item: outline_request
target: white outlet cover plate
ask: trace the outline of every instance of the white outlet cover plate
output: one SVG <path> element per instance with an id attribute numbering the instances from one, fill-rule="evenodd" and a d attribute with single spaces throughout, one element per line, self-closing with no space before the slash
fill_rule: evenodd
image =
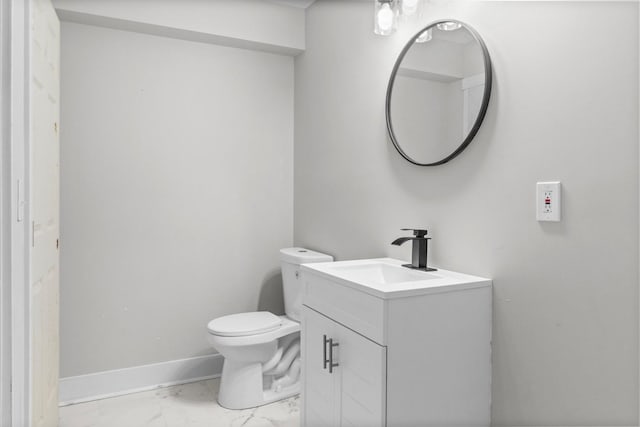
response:
<path id="1" fill-rule="evenodd" d="M 561 182 L 557 181 L 552 181 L 548 182 L 538 182 L 536 185 L 536 219 L 539 221 L 544 221 L 559 222 L 561 219 Z"/>

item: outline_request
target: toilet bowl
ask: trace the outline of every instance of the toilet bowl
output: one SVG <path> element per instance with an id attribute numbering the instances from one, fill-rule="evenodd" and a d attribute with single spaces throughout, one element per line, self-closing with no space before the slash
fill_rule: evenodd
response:
<path id="1" fill-rule="evenodd" d="M 269 312 L 251 312 L 231 315 L 212 320 L 207 326 L 209 343 L 225 358 L 218 397 L 219 405 L 231 409 L 241 409 L 258 406 L 288 397 L 299 393 L 299 383 L 293 384 L 286 390 L 271 386 L 277 378 L 269 373 L 280 362 L 273 357 L 283 353 L 295 341 L 299 341 L 300 324 L 283 316 L 277 316 Z M 299 357 L 299 345 L 295 357 Z"/>
<path id="2" fill-rule="evenodd" d="M 299 266 L 304 263 L 319 262 L 329 262 L 333 260 L 331 256 L 301 248 L 289 248 L 280 250 L 283 281 L 283 289 L 286 315 L 278 316 L 267 311 L 238 313 L 213 319 L 207 326 L 209 343 L 224 357 L 224 361 L 218 396 L 218 401 L 221 406 L 231 409 L 242 409 L 259 406 L 299 394 L 300 387 L 300 318 L 302 285 L 300 281 Z"/>

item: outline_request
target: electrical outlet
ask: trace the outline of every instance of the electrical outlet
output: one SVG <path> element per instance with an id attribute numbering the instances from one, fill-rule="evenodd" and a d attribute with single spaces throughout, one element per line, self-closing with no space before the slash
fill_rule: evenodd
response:
<path id="1" fill-rule="evenodd" d="M 557 222 L 561 220 L 561 184 L 558 180 L 553 182 L 538 182 L 536 185 L 536 219 L 539 221 L 548 221 Z"/>

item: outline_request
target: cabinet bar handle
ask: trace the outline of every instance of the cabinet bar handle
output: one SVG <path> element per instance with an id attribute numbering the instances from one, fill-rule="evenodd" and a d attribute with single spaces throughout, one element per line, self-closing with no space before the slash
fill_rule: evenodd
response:
<path id="1" fill-rule="evenodd" d="M 327 339 L 327 335 L 323 335 L 323 369 L 327 369 L 327 364 L 328 366 L 329 361 L 327 358 L 327 344 L 332 340 Z"/>
<path id="2" fill-rule="evenodd" d="M 330 350 L 329 355 L 329 373 L 333 373 L 333 368 L 339 366 L 339 363 L 334 363 L 333 358 L 333 351 L 334 347 L 338 347 L 340 343 L 335 343 L 334 344 L 333 339 L 329 339 Z"/>

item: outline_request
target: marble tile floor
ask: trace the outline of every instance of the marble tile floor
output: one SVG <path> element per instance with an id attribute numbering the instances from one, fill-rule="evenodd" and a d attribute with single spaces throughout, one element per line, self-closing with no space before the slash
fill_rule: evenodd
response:
<path id="1" fill-rule="evenodd" d="M 219 385 L 219 378 L 122 396 L 67 406 L 60 408 L 60 427 L 273 427 L 299 427 L 299 400 L 298 396 L 256 408 L 241 410 L 231 410 L 220 407 L 217 403 L 216 398 Z"/>

